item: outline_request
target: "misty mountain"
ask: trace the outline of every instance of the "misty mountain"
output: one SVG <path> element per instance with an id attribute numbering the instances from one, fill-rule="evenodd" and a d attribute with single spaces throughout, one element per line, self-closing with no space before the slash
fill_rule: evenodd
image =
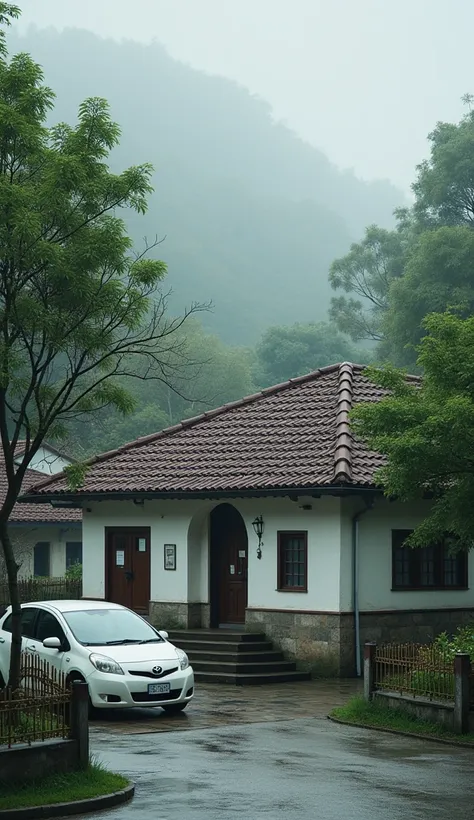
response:
<path id="1" fill-rule="evenodd" d="M 25 36 L 9 35 L 10 51 L 28 50 L 45 69 L 46 81 L 58 95 L 53 121 L 75 121 L 79 102 L 87 96 L 103 96 L 111 103 L 112 115 L 122 127 L 122 140 L 113 157 L 113 165 L 118 167 L 149 161 L 155 165 L 155 191 L 146 217 L 131 216 L 127 223 L 136 242 L 166 236 L 165 242 L 153 251 L 169 265 L 168 285 L 174 289 L 173 305 L 178 308 L 193 300 L 214 302 L 214 312 L 203 316 L 204 324 L 228 342 L 252 344 L 268 326 L 325 319 L 329 300 L 328 270 L 332 259 L 345 253 L 367 224 L 392 225 L 392 210 L 403 203 L 403 194 L 387 181 L 367 183 L 335 167 L 322 152 L 309 145 L 283 125 L 275 122 L 269 105 L 231 81 L 199 72 L 171 58 L 162 46 L 105 40 L 83 30 L 41 30 L 30 28 Z"/>

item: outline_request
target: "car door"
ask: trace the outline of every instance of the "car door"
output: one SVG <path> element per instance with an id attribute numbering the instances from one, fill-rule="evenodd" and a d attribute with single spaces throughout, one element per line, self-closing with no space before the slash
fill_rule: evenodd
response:
<path id="1" fill-rule="evenodd" d="M 26 641 L 25 651 L 47 662 L 51 667 L 59 672 L 64 671 L 65 663 L 65 652 L 69 650 L 70 646 L 62 626 L 54 614 L 47 610 L 39 609 L 35 627 L 34 637 Z M 62 649 L 55 649 L 44 647 L 43 641 L 47 638 L 57 638 L 61 641 Z"/>
<path id="2" fill-rule="evenodd" d="M 12 622 L 12 616 L 10 613 L 3 622 L 0 631 L 0 674 L 6 684 L 8 678 L 10 661 Z M 33 638 L 35 634 L 35 627 L 37 616 L 39 610 L 35 607 L 23 607 L 21 615 L 22 647 L 22 651 L 25 651 L 27 642 Z"/>

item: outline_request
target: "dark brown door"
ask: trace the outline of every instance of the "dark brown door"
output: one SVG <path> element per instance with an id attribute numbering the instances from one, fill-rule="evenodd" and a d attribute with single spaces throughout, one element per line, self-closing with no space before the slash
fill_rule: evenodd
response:
<path id="1" fill-rule="evenodd" d="M 245 622 L 245 612 L 247 604 L 247 534 L 244 522 L 239 512 L 232 505 L 224 504 L 217 507 L 211 514 L 211 564 L 213 570 L 211 576 L 212 601 L 211 603 L 213 625 L 224 624 L 237 624 Z"/>
<path id="2" fill-rule="evenodd" d="M 123 605 L 139 612 L 148 612 L 150 596 L 150 530 L 146 528 L 138 529 L 132 528 L 108 529 L 106 531 L 106 597 L 109 601 Z"/>

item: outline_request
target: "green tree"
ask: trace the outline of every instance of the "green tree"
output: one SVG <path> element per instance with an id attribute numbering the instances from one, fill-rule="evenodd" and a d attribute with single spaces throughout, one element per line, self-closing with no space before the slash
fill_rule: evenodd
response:
<path id="1" fill-rule="evenodd" d="M 253 351 L 226 346 L 218 337 L 205 331 L 200 322 L 189 319 L 184 326 L 176 331 L 174 348 L 169 352 L 168 367 L 174 378 L 160 384 L 155 381 L 123 379 L 122 386 L 129 391 L 133 389 L 136 401 L 136 409 L 125 417 L 119 412 L 107 409 L 87 421 L 87 426 L 80 419 L 70 425 L 69 448 L 78 458 L 89 454 L 115 448 L 126 442 L 142 436 L 156 432 L 181 420 L 250 394 L 254 391 L 252 376 Z M 138 375 L 145 375 L 146 362 L 138 370 Z"/>
<path id="2" fill-rule="evenodd" d="M 320 367 L 341 361 L 357 359 L 367 361 L 369 357 L 368 351 L 357 351 L 352 343 L 328 323 L 298 323 L 291 326 L 277 326 L 269 328 L 264 334 L 256 350 L 256 380 L 262 387 L 279 383 L 291 378 L 308 373 Z"/>
<path id="3" fill-rule="evenodd" d="M 107 103 L 101 99 L 87 99 L 80 107 L 77 126 L 63 124 L 48 129 L 44 123 L 54 104 L 54 93 L 44 85 L 42 70 L 27 53 L 8 58 L 4 27 L 19 15 L 18 7 L 0 1 L 0 109 L 0 431 L 7 482 L 5 498 L 0 508 L 0 538 L 7 570 L 13 617 L 9 684 L 15 689 L 19 682 L 21 638 L 17 566 L 7 523 L 20 492 L 26 469 L 45 438 L 62 439 L 72 418 L 109 407 L 125 415 L 134 408 L 134 397 L 119 380 L 136 375 L 140 363 L 142 377 L 169 382 L 169 350 L 173 348 L 174 334 L 187 316 L 168 320 L 166 313 L 167 297 L 158 289 L 166 271 L 164 263 L 147 259 L 146 253 L 136 255 L 119 214 L 121 207 L 145 213 L 152 169 L 148 164 L 131 167 L 119 174 L 111 174 L 106 163 L 110 152 L 118 144 L 120 131 L 110 117 Z M 22 458 L 15 463 L 15 451 L 20 437 L 27 441 Z"/>
<path id="4" fill-rule="evenodd" d="M 422 382 L 407 381 L 405 373 L 392 367 L 379 370 L 372 369 L 368 374 L 373 381 L 390 391 L 387 397 L 376 403 L 359 405 L 352 411 L 352 421 L 356 435 L 367 443 L 370 448 L 383 454 L 387 462 L 376 478 L 387 496 L 406 501 L 415 501 L 428 497 L 432 499 L 432 506 L 426 518 L 415 530 L 408 542 L 413 546 L 422 546 L 439 542 L 447 535 L 453 538 L 453 548 L 471 548 L 474 544 L 474 391 L 474 317 L 463 319 L 446 313 L 429 315 L 424 321 L 426 333 L 419 347 L 418 363 L 424 374 Z"/>
<path id="5" fill-rule="evenodd" d="M 373 225 L 367 228 L 364 239 L 359 243 L 352 244 L 349 253 L 333 262 L 330 269 L 329 276 L 331 288 L 349 295 L 333 297 L 331 301 L 330 316 L 340 331 L 349 334 L 354 342 L 366 339 L 378 342 L 383 339 L 383 320 L 388 307 L 390 284 L 402 275 L 406 251 L 408 232 L 400 217 L 399 230 L 389 231 Z M 406 210 L 402 213 L 406 218 Z"/>
<path id="6" fill-rule="evenodd" d="M 382 323 L 385 341 L 379 350 L 393 363 L 404 366 L 413 366 L 416 361 L 416 347 L 424 333 L 423 318 L 430 313 L 442 313 L 448 309 L 465 318 L 474 312 L 474 231 L 466 226 L 443 227 L 423 232 L 419 238 L 405 267 L 404 275 L 392 283 L 389 292 L 389 305 Z"/>
<path id="7" fill-rule="evenodd" d="M 466 225 L 470 227 L 474 226 L 474 111 L 470 110 L 458 123 L 439 122 L 429 137 L 431 145 L 430 158 L 419 164 L 417 179 L 412 187 L 416 198 L 415 213 L 418 220 L 426 226 L 437 225 Z M 463 98 L 465 103 L 471 104 L 472 98 L 468 94 Z"/>

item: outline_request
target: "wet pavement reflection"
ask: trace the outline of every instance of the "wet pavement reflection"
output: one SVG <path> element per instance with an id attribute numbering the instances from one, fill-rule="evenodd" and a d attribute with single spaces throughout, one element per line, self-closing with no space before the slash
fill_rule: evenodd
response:
<path id="1" fill-rule="evenodd" d="M 238 817 L 247 820 L 307 820 L 311 818 L 355 820 L 466 820 L 473 815 L 471 792 L 473 751 L 337 725 L 324 718 L 330 708 L 350 695 L 355 682 L 329 684 L 295 684 L 287 688 L 262 687 L 259 692 L 228 687 L 210 687 L 198 694 L 189 715 L 166 720 L 167 730 L 159 716 L 103 716 L 92 725 L 92 751 L 109 767 L 125 773 L 138 784 L 133 802 L 114 811 L 93 816 L 94 820 L 169 820 L 178 816 L 186 820 L 225 820 Z M 234 716 L 248 705 L 248 717 L 256 718 L 259 697 L 261 721 L 238 719 Z M 227 713 L 220 699 L 228 688 L 235 701 Z M 295 714 L 304 709 L 305 715 Z"/>

